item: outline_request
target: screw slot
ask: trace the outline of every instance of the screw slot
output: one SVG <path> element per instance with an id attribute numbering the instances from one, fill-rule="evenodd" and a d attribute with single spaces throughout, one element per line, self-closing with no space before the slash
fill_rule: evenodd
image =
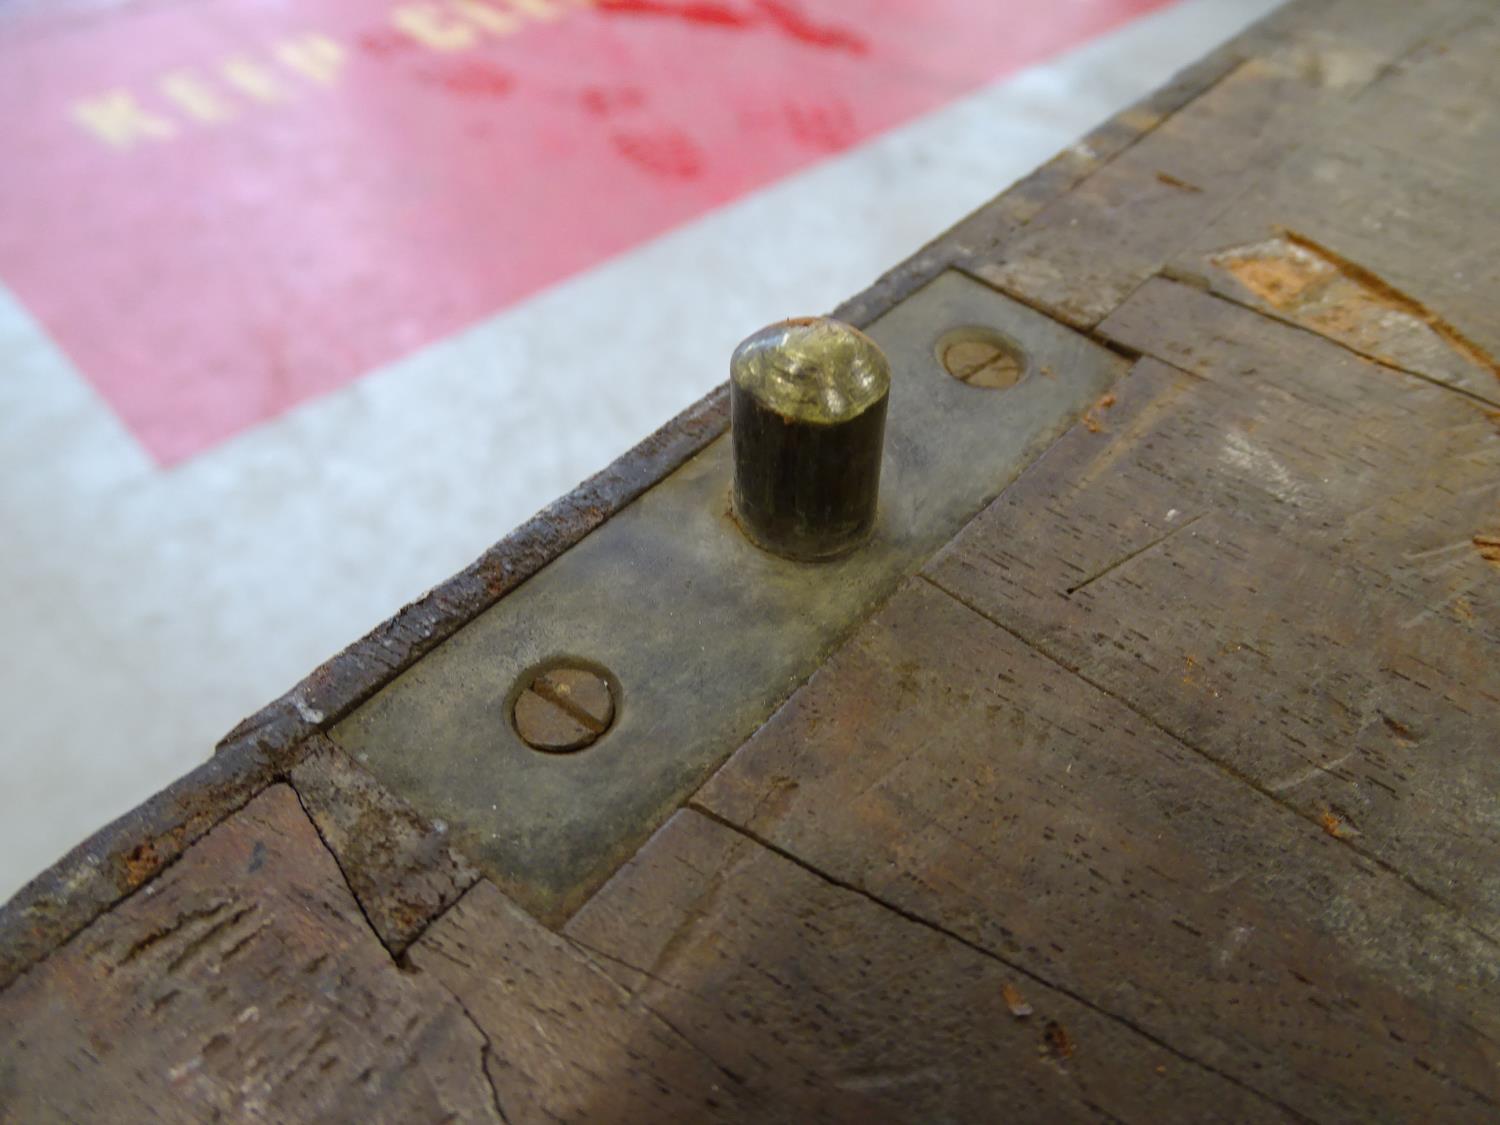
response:
<path id="1" fill-rule="evenodd" d="M 530 748 L 549 753 L 572 753 L 591 746 L 610 729 L 616 714 L 616 690 L 611 678 L 600 669 L 575 660 L 559 660 L 532 670 L 524 680 L 511 708 L 512 723 L 518 735 Z"/>
<path id="2" fill-rule="evenodd" d="M 1001 390 L 1010 388 L 1022 380 L 1029 371 L 1029 363 L 1025 352 L 1015 341 L 992 329 L 981 327 L 964 327 L 948 332 L 938 340 L 935 350 L 937 359 L 947 373 L 959 381 L 976 388 Z"/>

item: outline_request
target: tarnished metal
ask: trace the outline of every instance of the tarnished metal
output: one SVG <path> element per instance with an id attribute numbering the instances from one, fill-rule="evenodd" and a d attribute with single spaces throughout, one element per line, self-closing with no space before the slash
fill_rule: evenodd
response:
<path id="1" fill-rule="evenodd" d="M 734 512 L 743 530 L 757 545 L 786 557 L 808 561 L 825 560 L 848 552 L 869 537 L 875 523 L 890 380 L 890 365 L 878 346 L 859 330 L 829 318 L 803 318 L 776 323 L 747 338 L 735 351 L 731 363 L 731 422 L 734 463 Z"/>
<path id="2" fill-rule="evenodd" d="M 525 683 L 514 704 L 512 711 L 516 732 L 533 749 L 556 753 L 574 752 L 592 745 L 609 729 L 615 714 L 614 690 L 603 672 L 573 663 L 560 663 L 535 671 Z"/>
<path id="3" fill-rule="evenodd" d="M 890 358 L 892 381 L 879 513 L 872 536 L 863 549 L 812 567 L 753 547 L 734 526 L 730 510 L 731 449 L 721 438 L 432 652 L 335 727 L 332 736 L 423 814 L 448 823 L 455 845 L 524 906 L 551 920 L 563 916 L 637 847 L 641 840 L 811 672 L 846 634 L 1109 388 L 1124 362 L 1084 337 L 974 281 L 952 272 L 939 277 L 872 324 L 867 332 Z M 527 671 L 579 653 L 611 670 L 620 694 L 609 735 L 576 754 L 538 754 L 519 737 L 504 711 Z M 955 329 L 982 328 L 1014 341 L 1048 377 L 1029 374 L 1005 391 L 978 390 L 950 377 L 937 358 L 937 343 Z"/>
<path id="4" fill-rule="evenodd" d="M 1028 366 L 1024 352 L 1015 343 L 997 332 L 976 328 L 967 328 L 948 333 L 939 342 L 936 350 L 938 358 L 950 375 L 970 386 L 987 389 L 1006 389 L 1016 384 L 1027 374 Z"/>

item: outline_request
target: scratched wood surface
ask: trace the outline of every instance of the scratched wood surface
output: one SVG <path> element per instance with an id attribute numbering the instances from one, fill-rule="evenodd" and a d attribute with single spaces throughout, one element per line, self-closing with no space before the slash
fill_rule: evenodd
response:
<path id="1" fill-rule="evenodd" d="M 1177 244 L 1165 269 L 1267 313 L 1310 328 L 1370 357 L 1439 380 L 1500 405 L 1500 307 L 1493 297 L 1500 285 L 1500 263 L 1488 248 L 1495 203 L 1494 107 L 1500 87 L 1494 60 L 1500 52 L 1500 28 L 1489 8 L 1484 16 L 1465 13 L 1456 32 L 1421 43 L 1325 121 L 1270 174 L 1258 176 L 1227 210 Z"/>
<path id="2" fill-rule="evenodd" d="M 436 982 L 400 972 L 363 919 L 353 897 L 290 787 L 277 784 L 211 832 L 148 888 L 99 920 L 8 989 L 0 1000 L 0 1116 L 11 1122 L 57 1122 L 359 1119 L 384 1121 L 499 1120 L 480 1064 L 486 1041 L 455 1000 Z"/>
<path id="3" fill-rule="evenodd" d="M 1493 53 L 1496 11 L 1486 0 L 1464 0 L 1415 6 L 1395 0 L 1357 0 L 1321 6 L 1307 32 L 1240 63 L 1216 84 L 1076 188 L 1050 203 L 1022 230 L 972 263 L 976 273 L 1077 326 L 1094 326 L 1142 282 L 1164 269 L 1220 218 L 1249 225 L 1256 239 L 1313 222 L 1335 243 L 1361 231 L 1348 256 L 1357 261 L 1371 245 L 1384 248 L 1369 266 L 1395 263 L 1394 286 L 1419 279 L 1437 296 L 1458 297 L 1454 313 L 1486 321 L 1495 315 L 1481 294 L 1493 265 L 1453 278 L 1446 250 L 1465 245 L 1464 267 L 1482 255 L 1466 236 L 1478 216 L 1473 206 L 1447 211 L 1448 198 L 1467 200 L 1493 169 L 1493 78 L 1484 68 Z M 1336 148 L 1356 158 L 1357 168 L 1319 171 L 1310 161 Z M 1268 197 L 1296 200 L 1293 211 L 1266 208 Z M 1413 199 L 1436 180 L 1445 185 L 1429 199 Z"/>
<path id="4" fill-rule="evenodd" d="M 103 917 L 0 995 L 0 1120 L 19 1123 L 100 1121 L 193 1122 L 217 1120 L 430 1122 L 837 1121 L 884 1119 L 857 1091 L 828 1090 L 779 1054 L 770 1036 L 758 1048 L 778 1079 L 751 1090 L 604 972 L 591 955 L 542 927 L 485 882 L 472 888 L 426 932 L 399 963 L 383 947 L 337 863 L 360 862 L 361 851 L 329 851 L 290 786 L 276 784 L 215 829 L 145 891 Z"/>
<path id="5" fill-rule="evenodd" d="M 1500 9 L 1482 0 L 1302 0 L 1103 128 L 853 300 L 848 316 L 874 315 L 939 270 L 959 267 L 1131 357 L 1130 373 L 851 638 L 597 894 L 554 932 L 521 911 L 449 846 L 445 826 L 424 819 L 318 734 L 222 797 L 213 829 L 144 840 L 129 852 L 128 897 L 59 944 L 45 902 L 32 903 L 0 1004 L 0 1121 L 1204 1121 L 1491 1121 L 1500 1117 L 1500 371 L 1496 262 Z M 98 876 L 80 868 L 77 894 L 97 897 Z"/>
<path id="6" fill-rule="evenodd" d="M 1020 961 L 892 906 L 691 809 L 679 813 L 618 877 L 570 922 L 564 933 L 603 960 L 636 997 L 703 1045 L 751 1087 L 783 1083 L 775 1061 L 756 1042 L 767 1033 L 830 1089 L 862 1092 L 896 1119 L 911 1121 L 1014 1121 L 1194 1119 L 1280 1120 L 1278 1108 L 1155 1036 L 1025 967 Z"/>
<path id="7" fill-rule="evenodd" d="M 821 1072 L 786 1052 L 776 1029 L 741 1028 L 740 1046 L 771 1072 L 770 1080 L 748 1081 L 712 1046 L 639 997 L 608 972 L 610 963 L 566 937 L 549 932 L 487 882 L 478 885 L 409 950 L 408 964 L 462 998 L 464 1008 L 492 1045 L 484 1062 L 508 1121 L 579 1121 L 608 1123 L 714 1120 L 748 1122 L 880 1122 L 892 1119 L 857 1089 L 840 1089 L 821 1080 Z"/>
<path id="8" fill-rule="evenodd" d="M 1500 825 L 1494 816 L 1500 764 L 1493 752 L 1500 725 L 1500 689 L 1492 656 L 1500 633 L 1500 573 L 1475 542 L 1500 514 L 1500 431 L 1481 405 L 1427 381 L 1368 362 L 1331 343 L 1170 281 L 1151 281 L 1105 323 L 1107 334 L 1181 365 L 1144 361 L 1117 388 L 1114 403 L 1068 437 L 932 564 L 927 573 L 942 587 L 1127 703 L 1261 792 L 1369 855 L 1493 940 L 1500 936 Z"/>

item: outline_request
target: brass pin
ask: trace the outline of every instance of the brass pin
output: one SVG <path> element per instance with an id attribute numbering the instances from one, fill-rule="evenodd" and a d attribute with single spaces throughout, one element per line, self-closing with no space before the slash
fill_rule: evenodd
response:
<path id="1" fill-rule="evenodd" d="M 828 318 L 803 318 L 776 323 L 747 338 L 734 352 L 731 362 L 731 409 L 734 464 L 733 510 L 746 535 L 757 545 L 776 554 L 803 561 L 825 560 L 850 552 L 871 535 L 875 522 L 891 374 L 888 359 L 873 341 L 853 327 Z"/>

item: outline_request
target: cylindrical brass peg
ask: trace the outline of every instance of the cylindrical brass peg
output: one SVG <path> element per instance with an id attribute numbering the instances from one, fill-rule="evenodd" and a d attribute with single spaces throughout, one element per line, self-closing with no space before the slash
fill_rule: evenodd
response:
<path id="1" fill-rule="evenodd" d="M 875 522 L 891 370 L 882 349 L 856 328 L 828 318 L 799 318 L 771 325 L 740 343 L 731 360 L 731 410 L 734 463 L 733 506 L 738 521 L 750 540 L 768 551 L 797 560 L 812 561 L 834 558 L 852 550 L 869 537 Z"/>

